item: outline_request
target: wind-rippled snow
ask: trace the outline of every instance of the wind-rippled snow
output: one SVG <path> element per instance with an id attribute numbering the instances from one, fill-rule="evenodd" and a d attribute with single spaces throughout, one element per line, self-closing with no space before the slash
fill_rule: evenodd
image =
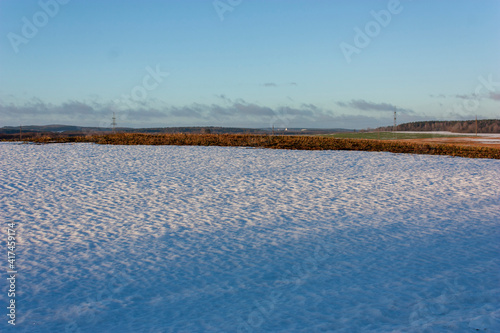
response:
<path id="1" fill-rule="evenodd" d="M 5 247 L 7 223 L 16 222 L 18 240 L 17 255 L 16 332 L 410 332 L 444 332 L 500 331 L 500 161 L 495 160 L 345 151 L 301 151 L 207 147 L 149 146 L 111 146 L 88 144 L 60 144 L 42 145 L 2 143 L 0 147 L 0 210 Z M 1 331 L 15 331 L 8 324 L 6 283 L 0 296 L 4 311 Z"/>

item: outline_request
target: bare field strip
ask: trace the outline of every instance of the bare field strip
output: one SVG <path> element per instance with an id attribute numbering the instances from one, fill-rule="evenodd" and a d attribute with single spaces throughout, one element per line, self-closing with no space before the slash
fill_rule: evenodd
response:
<path id="1" fill-rule="evenodd" d="M 431 142 L 415 142 L 400 140 L 345 139 L 317 136 L 280 136 L 258 135 L 212 134 L 131 134 L 119 133 L 117 134 L 88 136 L 82 137 L 61 137 L 57 138 L 43 137 L 26 140 L 27 142 L 48 143 L 90 142 L 100 144 L 127 145 L 176 145 L 207 146 L 229 146 L 302 150 L 341 150 L 364 151 L 382 151 L 396 153 L 423 154 L 432 155 L 444 155 L 460 157 L 500 159 L 500 149 L 493 147 L 471 146 L 447 144 L 442 144 Z"/>

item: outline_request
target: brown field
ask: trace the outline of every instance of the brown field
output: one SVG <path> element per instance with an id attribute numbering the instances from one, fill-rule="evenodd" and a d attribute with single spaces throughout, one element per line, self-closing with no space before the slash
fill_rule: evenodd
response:
<path id="1" fill-rule="evenodd" d="M 476 145 L 464 145 L 451 143 L 431 142 L 423 142 L 419 140 L 388 140 L 352 139 L 312 136 L 282 136 L 260 135 L 230 134 L 135 134 L 119 133 L 115 134 L 72 137 L 60 137 L 56 138 L 48 136 L 26 139 L 25 142 L 47 143 L 91 142 L 98 144 L 131 145 L 186 145 L 209 146 L 234 146 L 279 149 L 314 150 L 344 150 L 367 151 L 383 151 L 395 153 L 427 154 L 434 155 L 446 155 L 459 157 L 500 159 L 500 148 L 490 147 L 484 147 Z"/>

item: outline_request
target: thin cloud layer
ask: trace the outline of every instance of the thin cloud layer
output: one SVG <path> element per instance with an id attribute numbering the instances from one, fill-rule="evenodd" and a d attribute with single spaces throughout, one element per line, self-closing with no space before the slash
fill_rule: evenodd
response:
<path id="1" fill-rule="evenodd" d="M 478 100 L 489 99 L 497 101 L 500 101 L 500 93 L 492 91 L 491 90 L 488 94 L 484 93 L 479 95 L 474 93 L 468 94 L 460 94 L 450 95 L 450 96 L 458 99 L 469 100 Z"/>
<path id="2" fill-rule="evenodd" d="M 31 125 L 62 124 L 86 126 L 110 127 L 111 119 L 114 111 L 118 126 L 131 127 L 161 127 L 184 126 L 214 126 L 268 128 L 359 128 L 374 127 L 386 124 L 388 120 L 384 121 L 384 118 L 368 116 L 337 114 L 331 110 L 325 109 L 313 104 L 303 104 L 298 107 L 284 106 L 273 108 L 247 102 L 241 99 L 232 100 L 223 95 L 216 96 L 221 100 L 220 104 L 194 104 L 183 106 L 162 105 L 154 107 L 142 107 L 126 108 L 113 102 L 108 103 L 71 101 L 58 105 L 47 103 L 36 99 L 24 104 L 0 104 L 0 115 L 4 125 Z"/>
<path id="3" fill-rule="evenodd" d="M 295 82 L 291 82 L 284 84 L 280 84 L 272 82 L 268 82 L 261 84 L 261 86 L 268 87 L 289 86 L 297 86 L 299 85 Z"/>
<path id="4" fill-rule="evenodd" d="M 413 113 L 414 111 L 410 109 L 401 108 L 389 103 L 375 103 L 366 101 L 362 99 L 357 100 L 352 100 L 346 103 L 344 102 L 337 102 L 337 105 L 363 111 L 384 111 L 382 112 L 388 111 L 406 113 Z"/>
<path id="5" fill-rule="evenodd" d="M 491 100 L 500 101 L 500 93 L 490 92 L 489 97 Z"/>

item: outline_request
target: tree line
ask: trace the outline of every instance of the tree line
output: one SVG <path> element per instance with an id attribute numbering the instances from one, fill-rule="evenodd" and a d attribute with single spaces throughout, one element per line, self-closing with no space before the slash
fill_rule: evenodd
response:
<path id="1" fill-rule="evenodd" d="M 476 120 L 468 120 L 466 121 L 425 121 L 405 123 L 396 126 L 396 131 L 446 131 L 458 133 L 476 133 Z M 488 119 L 484 120 L 477 120 L 477 133 L 500 133 L 500 119 Z M 394 126 L 387 126 L 378 128 L 376 130 L 385 131 L 392 131 Z"/>

